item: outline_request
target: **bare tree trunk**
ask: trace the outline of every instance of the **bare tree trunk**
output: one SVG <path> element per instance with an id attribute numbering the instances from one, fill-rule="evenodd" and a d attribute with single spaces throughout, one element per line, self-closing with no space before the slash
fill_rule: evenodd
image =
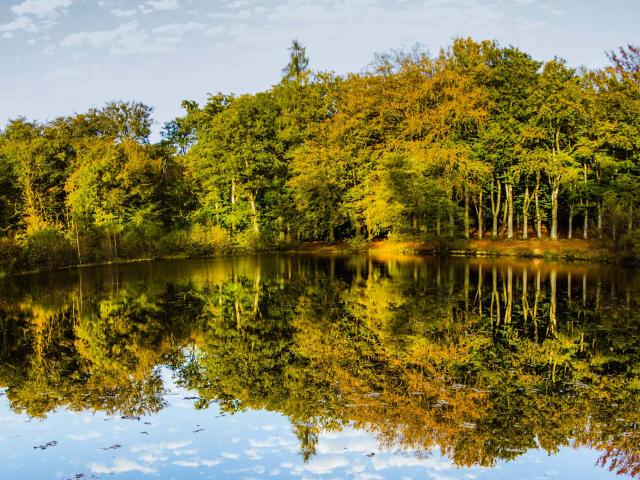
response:
<path id="1" fill-rule="evenodd" d="M 586 240 L 588 239 L 589 217 L 588 203 L 586 201 L 585 203 L 584 214 L 583 233 L 583 239 Z"/>
<path id="2" fill-rule="evenodd" d="M 559 185 L 553 185 L 551 194 L 552 208 L 552 220 L 551 233 L 550 235 L 551 239 L 556 240 L 558 239 L 558 227 L 557 223 L 558 215 L 558 207 Z"/>
<path id="3" fill-rule="evenodd" d="M 573 219 L 574 206 L 572 202 L 570 205 L 569 212 L 568 235 L 568 239 L 572 239 L 572 235 Z"/>
<path id="4" fill-rule="evenodd" d="M 505 192 L 507 197 L 506 202 L 507 200 L 507 212 L 508 210 L 507 219 L 507 237 L 509 240 L 513 239 L 513 186 L 510 182 L 505 185 Z"/>
<path id="5" fill-rule="evenodd" d="M 483 195 L 482 188 L 479 193 L 479 197 L 477 210 L 478 226 L 478 239 L 482 239 L 484 234 L 483 229 Z"/>
<path id="6" fill-rule="evenodd" d="M 73 223 L 75 228 L 76 243 L 77 249 L 77 253 L 79 265 L 82 265 L 81 250 L 80 248 L 79 237 L 77 222 L 74 219 Z"/>
<path id="7" fill-rule="evenodd" d="M 492 183 L 491 198 L 492 214 L 493 220 L 492 231 L 492 235 L 493 239 L 497 239 L 498 235 L 498 218 L 500 210 L 501 204 L 501 184 L 500 180 L 496 180 L 497 192 L 496 199 L 494 199 L 494 188 Z"/>
<path id="8" fill-rule="evenodd" d="M 628 233 L 631 233 L 633 229 L 633 201 L 630 201 L 629 208 L 628 227 Z"/>
<path id="9" fill-rule="evenodd" d="M 526 184 L 525 189 L 522 214 L 523 219 L 522 234 L 522 239 L 528 239 L 528 216 L 530 201 L 531 198 L 529 192 L 529 186 Z"/>
<path id="10" fill-rule="evenodd" d="M 236 185 L 235 178 L 232 178 L 231 193 L 231 204 L 234 205 L 235 205 L 236 201 Z"/>
<path id="11" fill-rule="evenodd" d="M 256 205 L 255 199 L 255 195 L 254 194 L 250 194 L 250 203 L 252 214 L 252 218 L 253 228 L 255 233 L 259 233 L 258 215 Z"/>
<path id="12" fill-rule="evenodd" d="M 465 203 L 464 222 L 464 235 L 467 240 L 470 238 L 470 229 L 469 206 L 469 195 L 467 190 L 465 189 L 464 199 Z"/>
<path id="13" fill-rule="evenodd" d="M 536 235 L 538 239 L 542 239 L 542 220 L 540 208 L 539 203 L 539 194 L 537 190 L 535 193 L 535 199 L 536 221 Z"/>
<path id="14" fill-rule="evenodd" d="M 597 203 L 597 224 L 598 238 L 602 238 L 603 234 L 602 210 L 602 205 L 600 200 Z"/>

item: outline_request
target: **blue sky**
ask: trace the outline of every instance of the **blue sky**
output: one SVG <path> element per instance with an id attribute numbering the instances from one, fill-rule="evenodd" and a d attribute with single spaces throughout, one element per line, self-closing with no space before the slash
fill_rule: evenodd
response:
<path id="1" fill-rule="evenodd" d="M 599 453 L 591 449 L 565 447 L 551 455 L 542 450 L 532 449 L 510 461 L 498 461 L 493 469 L 476 466 L 458 468 L 436 448 L 428 453 L 380 445 L 374 433 L 347 427 L 339 431 L 320 431 L 315 457 L 305 464 L 299 454 L 299 443 L 287 418 L 275 412 L 249 410 L 233 415 L 220 416 L 216 404 L 207 409 L 194 409 L 193 393 L 176 387 L 167 370 L 162 370 L 168 405 L 157 414 L 143 417 L 138 421 L 91 411 L 73 412 L 61 409 L 49 414 L 46 419 L 32 419 L 12 412 L 4 392 L 0 391 L 0 461 L 3 479 L 46 478 L 66 480 L 83 473 L 85 478 L 125 480 L 188 479 L 272 479 L 327 480 L 335 479 L 366 480 L 505 480 L 546 480 L 576 478 L 583 480 L 622 480 L 630 477 L 620 476 L 596 465 Z M 57 444 L 44 450 L 35 447 L 56 440 Z"/>
<path id="2" fill-rule="evenodd" d="M 277 82 L 287 58 L 287 47 L 294 37 L 306 45 L 313 69 L 332 70 L 340 73 L 362 70 L 377 52 L 420 44 L 435 52 L 456 36 L 497 39 L 504 44 L 512 44 L 543 60 L 562 55 L 572 65 L 600 66 L 606 63 L 604 52 L 624 43 L 638 43 L 639 0 L 205 0 L 0 0 L 0 124 L 20 115 L 42 120 L 87 109 L 113 99 L 140 100 L 154 106 L 157 126 L 179 114 L 181 99 L 205 100 L 207 92 L 250 92 L 264 89 Z"/>

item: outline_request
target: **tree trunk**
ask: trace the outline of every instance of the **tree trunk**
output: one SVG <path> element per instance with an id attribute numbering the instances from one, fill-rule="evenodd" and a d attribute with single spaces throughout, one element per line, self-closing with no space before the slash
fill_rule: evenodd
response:
<path id="1" fill-rule="evenodd" d="M 78 259 L 79 265 L 82 265 L 81 250 L 80 248 L 79 237 L 77 222 L 74 219 L 73 224 L 74 222 L 76 240 L 77 252 Z"/>
<path id="2" fill-rule="evenodd" d="M 528 239 L 528 214 L 530 201 L 529 186 L 526 184 L 525 189 L 522 214 L 523 219 L 522 234 L 522 239 Z"/>
<path id="3" fill-rule="evenodd" d="M 501 204 L 501 184 L 500 180 L 496 180 L 497 190 L 497 194 L 494 200 L 494 188 L 492 183 L 491 197 L 492 215 L 493 219 L 492 232 L 492 238 L 497 240 L 498 234 L 498 218 L 500 210 Z"/>
<path id="4" fill-rule="evenodd" d="M 235 178 L 232 178 L 231 193 L 231 204 L 234 205 L 235 205 L 236 201 L 236 185 Z"/>
<path id="5" fill-rule="evenodd" d="M 588 203 L 585 202 L 584 214 L 583 233 L 583 239 L 586 240 L 588 239 L 589 217 Z"/>
<path id="6" fill-rule="evenodd" d="M 464 224 L 464 235 L 467 240 L 470 238 L 470 229 L 469 206 L 469 195 L 467 190 L 465 189 L 464 201 L 465 201 Z"/>
<path id="7" fill-rule="evenodd" d="M 250 194 L 250 204 L 252 213 L 252 217 L 253 229 L 255 233 L 259 233 L 259 229 L 258 216 L 255 199 L 255 195 L 254 194 Z"/>
<path id="8" fill-rule="evenodd" d="M 507 238 L 512 241 L 513 237 L 513 185 L 510 183 L 505 184 L 505 188 L 507 208 L 508 213 L 507 214 Z"/>
<path id="9" fill-rule="evenodd" d="M 573 218 L 574 206 L 572 202 L 570 205 L 569 212 L 568 234 L 568 238 L 572 240 L 572 236 Z"/>
<path id="10" fill-rule="evenodd" d="M 481 188 L 479 195 L 479 201 L 477 214 L 478 220 L 478 239 L 482 239 L 483 237 L 483 193 Z"/>
<path id="11" fill-rule="evenodd" d="M 536 234 L 538 239 L 542 239 L 542 228 L 541 230 L 542 222 L 542 218 L 540 209 L 539 204 L 539 194 L 540 178 L 539 173 L 536 178 L 536 188 L 534 193 L 535 203 L 536 227 Z"/>
<path id="12" fill-rule="evenodd" d="M 631 201 L 629 205 L 629 209 L 628 226 L 628 233 L 631 233 L 633 229 L 633 202 Z"/>
<path id="13" fill-rule="evenodd" d="M 602 206 L 600 201 L 598 201 L 597 204 L 597 224 L 598 238 L 602 238 L 603 231 L 602 212 Z"/>
<path id="14" fill-rule="evenodd" d="M 559 185 L 553 185 L 551 194 L 552 212 L 552 222 L 550 238 L 554 240 L 558 240 L 558 228 L 557 221 L 558 211 L 558 207 Z"/>

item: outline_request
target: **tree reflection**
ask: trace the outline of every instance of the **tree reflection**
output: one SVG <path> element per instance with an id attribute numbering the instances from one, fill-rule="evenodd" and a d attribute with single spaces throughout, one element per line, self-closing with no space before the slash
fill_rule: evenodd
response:
<path id="1" fill-rule="evenodd" d="M 215 403 L 228 412 L 265 408 L 289 416 L 305 462 L 315 454 L 319 433 L 351 426 L 373 432 L 383 446 L 426 454 L 437 446 L 458 466 L 491 465 L 538 447 L 552 453 L 565 446 L 585 446 L 601 450 L 600 465 L 613 471 L 634 476 L 640 475 L 640 353 L 638 296 L 640 279 L 630 272 L 552 265 L 543 263 L 467 260 L 273 257 L 266 259 L 237 259 L 138 275 L 129 271 L 38 288 L 5 282 L 0 308 L 0 381 L 14 410 L 41 418 L 54 409 L 101 410 L 113 415 L 139 415 L 157 412 L 165 405 L 165 388 L 159 368 L 169 366 L 179 384 L 198 392 L 197 409 Z"/>

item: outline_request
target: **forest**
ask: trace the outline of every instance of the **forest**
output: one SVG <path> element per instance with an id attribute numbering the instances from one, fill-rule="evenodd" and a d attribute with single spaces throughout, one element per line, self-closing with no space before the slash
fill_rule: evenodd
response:
<path id="1" fill-rule="evenodd" d="M 630 259 L 640 259 L 640 47 L 629 45 L 608 53 L 608 66 L 600 69 L 574 68 L 558 57 L 542 63 L 514 46 L 502 46 L 495 42 L 458 38 L 434 55 L 420 48 L 378 55 L 364 71 L 343 75 L 311 70 L 304 46 L 294 40 L 280 82 L 265 91 L 247 95 L 211 94 L 204 105 L 184 100 L 184 115 L 165 124 L 159 141 L 151 141 L 153 108 L 142 103 L 118 101 L 43 123 L 22 118 L 10 120 L 0 132 L 0 272 L 55 268 L 68 265 L 176 255 L 196 256 L 286 247 L 312 241 L 356 243 L 380 239 L 415 239 L 421 241 L 480 238 L 511 240 L 547 237 L 550 241 L 578 238 L 605 244 Z"/>

